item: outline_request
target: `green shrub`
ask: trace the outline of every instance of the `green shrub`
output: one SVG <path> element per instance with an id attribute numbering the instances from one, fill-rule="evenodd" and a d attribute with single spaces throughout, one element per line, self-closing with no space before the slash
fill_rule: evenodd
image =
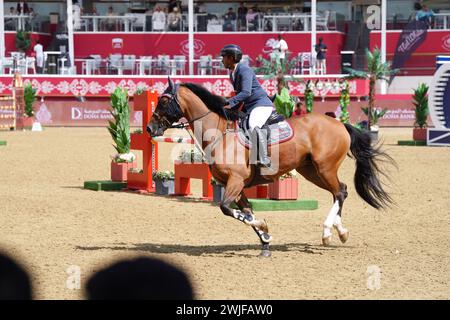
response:
<path id="1" fill-rule="evenodd" d="M 32 84 L 26 84 L 24 87 L 24 93 L 25 109 L 25 113 L 27 117 L 31 117 L 34 115 L 33 104 L 36 100 L 36 89 L 32 88 Z"/>
<path id="2" fill-rule="evenodd" d="M 109 127 L 107 128 L 111 135 L 113 139 L 114 143 L 114 147 L 119 154 L 128 154 L 130 151 L 130 110 L 128 100 L 128 95 L 126 90 L 118 87 L 111 96 L 111 104 L 112 110 L 109 110 L 115 121 L 109 121 Z"/>
<path id="3" fill-rule="evenodd" d="M 428 127 L 427 120 L 429 114 L 428 101 L 428 91 L 429 87 L 425 84 L 421 83 L 414 92 L 413 103 L 415 107 L 415 121 L 414 125 L 420 128 L 424 128 Z"/>

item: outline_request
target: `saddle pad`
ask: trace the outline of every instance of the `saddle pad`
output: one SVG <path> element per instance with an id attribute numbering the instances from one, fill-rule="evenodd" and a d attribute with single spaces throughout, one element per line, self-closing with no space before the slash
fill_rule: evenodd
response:
<path id="1" fill-rule="evenodd" d="M 282 121 L 274 124 L 269 125 L 270 132 L 270 136 L 268 142 L 269 146 L 273 144 L 279 144 L 285 142 L 289 140 L 293 137 L 293 130 L 290 124 L 286 121 Z M 244 130 L 240 129 L 237 134 L 238 141 L 247 148 L 251 149 L 252 145 L 251 141 Z"/>

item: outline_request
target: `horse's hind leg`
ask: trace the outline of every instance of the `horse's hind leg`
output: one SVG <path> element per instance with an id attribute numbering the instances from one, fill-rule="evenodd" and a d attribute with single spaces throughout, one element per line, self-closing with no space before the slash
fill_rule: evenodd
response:
<path id="1" fill-rule="evenodd" d="M 340 239 L 342 243 L 344 243 L 348 240 L 349 234 L 348 230 L 347 229 L 343 227 L 342 222 L 341 216 L 343 205 L 344 200 L 346 199 L 348 195 L 347 188 L 346 184 L 342 183 L 340 183 L 340 194 L 339 196 L 343 199 L 341 200 L 338 198 L 339 203 L 340 201 L 339 211 L 334 220 L 333 226 L 337 231 Z"/>
<path id="2" fill-rule="evenodd" d="M 337 168 L 327 167 L 323 168 L 310 162 L 302 165 L 297 171 L 308 180 L 319 187 L 331 192 L 333 196 L 333 205 L 324 223 L 324 227 L 322 237 L 322 243 L 326 246 L 330 244 L 331 240 L 333 226 L 337 229 L 341 242 L 345 243 L 348 239 L 348 230 L 343 227 L 342 223 L 341 214 L 343 203 L 347 195 L 346 186 L 344 183 L 340 183 L 337 176 Z"/>

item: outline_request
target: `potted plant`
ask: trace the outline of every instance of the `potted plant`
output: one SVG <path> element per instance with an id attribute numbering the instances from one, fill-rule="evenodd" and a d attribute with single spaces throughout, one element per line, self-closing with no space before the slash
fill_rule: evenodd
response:
<path id="1" fill-rule="evenodd" d="M 33 126 L 34 120 L 34 113 L 33 104 L 36 100 L 36 89 L 33 88 L 31 84 L 27 83 L 24 87 L 23 92 L 24 95 L 23 99 L 24 107 L 24 113 L 22 117 L 18 117 L 17 122 L 18 120 L 17 126 L 18 128 L 29 129 Z"/>
<path id="2" fill-rule="evenodd" d="M 285 200 L 296 200 L 298 197 L 298 179 L 296 178 L 296 174 L 295 170 L 294 170 L 280 176 L 278 180 L 273 182 L 268 185 L 268 199 Z"/>
<path id="3" fill-rule="evenodd" d="M 23 52 L 24 53 L 28 51 L 31 45 L 30 33 L 24 30 L 18 30 L 16 33 L 16 37 L 15 42 L 16 48 L 19 52 Z"/>
<path id="4" fill-rule="evenodd" d="M 371 110 L 371 114 L 370 118 L 372 119 L 372 123 L 370 132 L 372 139 L 372 141 L 377 141 L 378 139 L 378 134 L 379 128 L 378 123 L 380 118 L 381 118 L 386 114 L 387 110 L 387 108 L 383 109 L 379 108 L 372 108 Z M 361 109 L 367 117 L 369 114 L 369 108 L 367 107 L 362 107 Z"/>
<path id="5" fill-rule="evenodd" d="M 366 114 L 368 117 L 368 130 L 372 131 L 372 125 L 374 125 L 372 116 L 375 114 L 371 111 L 375 106 L 376 81 L 381 80 L 389 81 L 390 76 L 395 75 L 398 71 L 398 69 L 391 69 L 390 63 L 384 62 L 383 64 L 380 50 L 376 47 L 372 52 L 366 48 L 367 70 L 368 71 L 356 70 L 346 67 L 345 70 L 349 72 L 349 75 L 345 78 L 350 79 L 369 79 L 369 97 L 368 110 Z"/>
<path id="6" fill-rule="evenodd" d="M 166 170 L 167 171 L 156 171 L 153 175 L 153 179 L 155 183 L 155 187 L 156 187 L 155 193 L 161 195 L 166 195 L 175 194 L 174 173 L 175 172 Z"/>
<path id="7" fill-rule="evenodd" d="M 130 108 L 129 108 L 127 91 L 118 87 L 111 96 L 111 104 L 112 110 L 109 111 L 113 117 L 113 121 L 109 120 L 108 130 L 112 136 L 117 154 L 112 156 L 111 167 L 111 181 L 127 181 L 127 172 L 132 168 L 136 167 L 135 156 L 134 154 L 130 152 L 131 145 L 130 144 Z"/>
<path id="8" fill-rule="evenodd" d="M 211 178 L 211 184 L 213 187 L 213 202 L 218 203 L 220 203 L 222 200 L 225 192 L 225 188 L 223 185 L 213 178 Z"/>
<path id="9" fill-rule="evenodd" d="M 422 83 L 414 90 L 413 103 L 415 107 L 415 120 L 413 132 L 413 139 L 417 141 L 426 141 L 427 137 L 427 119 L 429 114 L 428 101 L 428 91 L 429 87 L 426 84 Z"/>

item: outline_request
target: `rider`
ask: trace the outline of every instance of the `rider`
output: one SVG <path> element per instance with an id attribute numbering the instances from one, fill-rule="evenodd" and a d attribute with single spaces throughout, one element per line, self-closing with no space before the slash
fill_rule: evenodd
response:
<path id="1" fill-rule="evenodd" d="M 267 134 L 266 130 L 260 130 L 270 116 L 273 110 L 273 105 L 267 94 L 261 86 L 252 69 L 247 65 L 240 63 L 242 56 L 242 51 L 240 47 L 233 44 L 229 44 L 222 48 L 221 53 L 223 66 L 231 71 L 230 76 L 231 81 L 236 92 L 235 96 L 227 100 L 227 105 L 223 108 L 230 109 L 239 108 L 243 102 L 243 109 L 249 116 L 249 128 L 251 133 L 256 132 L 259 142 L 259 164 L 269 168 L 271 160 L 268 156 L 267 145 Z"/>

